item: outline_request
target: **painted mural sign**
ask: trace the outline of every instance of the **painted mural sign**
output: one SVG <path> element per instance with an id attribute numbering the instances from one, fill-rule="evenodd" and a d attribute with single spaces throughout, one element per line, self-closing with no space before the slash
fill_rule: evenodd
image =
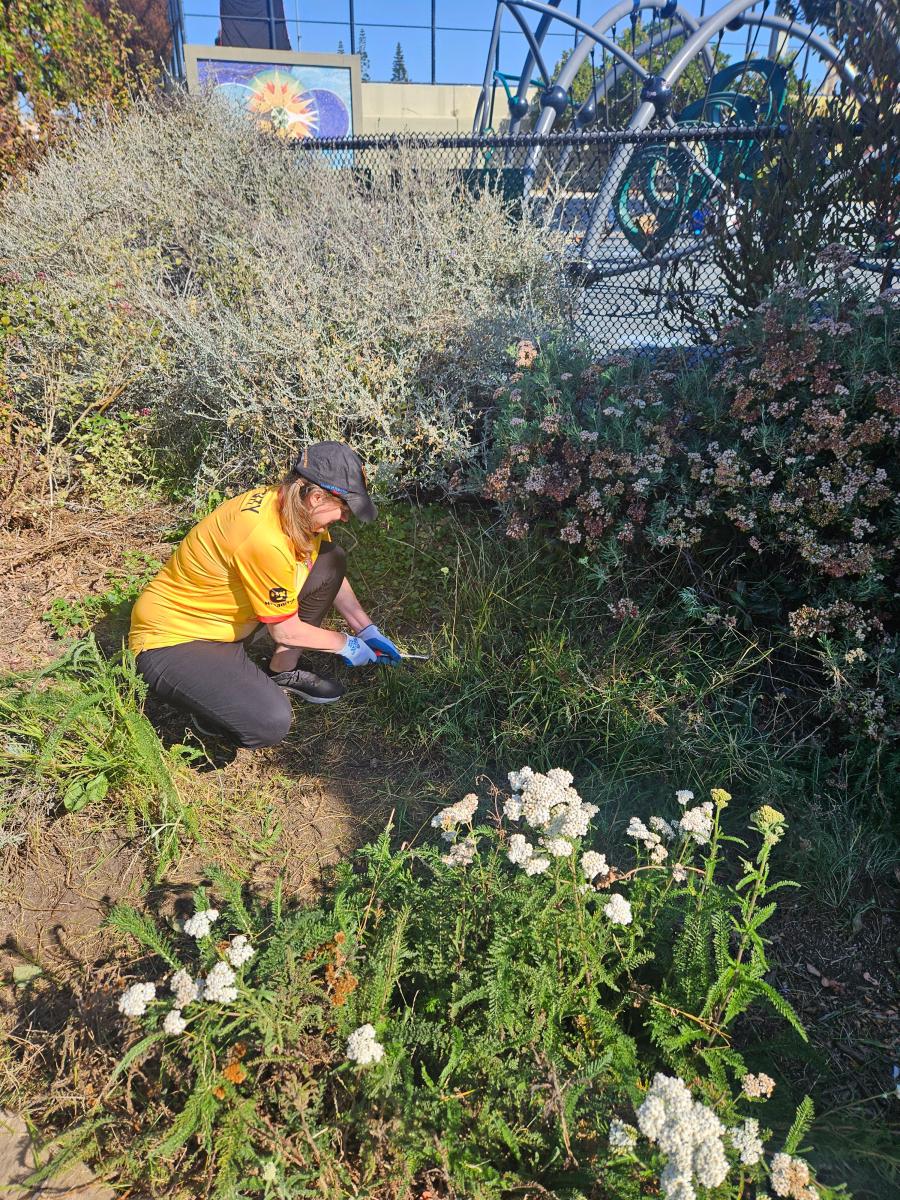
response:
<path id="1" fill-rule="evenodd" d="M 242 109 L 263 128 L 288 141 L 310 138 L 340 138 L 350 136 L 361 127 L 359 64 L 357 57 L 218 47 L 186 46 L 187 82 L 191 91 L 216 90 Z"/>

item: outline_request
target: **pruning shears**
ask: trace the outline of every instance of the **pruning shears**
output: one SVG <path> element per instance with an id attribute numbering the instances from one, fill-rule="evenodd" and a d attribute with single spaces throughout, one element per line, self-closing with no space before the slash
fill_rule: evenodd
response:
<path id="1" fill-rule="evenodd" d="M 430 655 L 400 652 L 400 656 L 401 660 L 429 661 Z M 379 659 L 391 657 L 386 652 L 375 650 L 376 656 Z"/>

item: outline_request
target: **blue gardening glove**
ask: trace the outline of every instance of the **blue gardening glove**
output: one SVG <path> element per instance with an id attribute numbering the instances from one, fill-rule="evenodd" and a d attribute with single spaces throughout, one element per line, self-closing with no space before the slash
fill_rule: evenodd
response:
<path id="1" fill-rule="evenodd" d="M 362 629 L 358 635 L 375 653 L 381 662 L 386 662 L 392 666 L 402 661 L 402 656 L 398 648 L 391 640 L 381 633 L 380 629 L 373 623 Z"/>
<path id="2" fill-rule="evenodd" d="M 357 667 L 374 663 L 378 661 L 375 651 L 357 636 L 345 635 L 346 639 L 343 649 L 337 652 L 339 656 L 346 665 L 353 667 Z"/>

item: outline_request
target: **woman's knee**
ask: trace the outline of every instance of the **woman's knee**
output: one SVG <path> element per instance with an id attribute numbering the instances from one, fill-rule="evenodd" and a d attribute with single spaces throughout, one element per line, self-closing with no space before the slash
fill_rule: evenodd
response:
<path id="1" fill-rule="evenodd" d="M 330 573 L 342 577 L 346 574 L 347 552 L 343 547 L 333 542 L 325 542 L 320 548 L 317 558 L 317 565 L 322 563 L 322 567 Z"/>
<path id="2" fill-rule="evenodd" d="M 290 700 L 284 692 L 278 691 L 266 705 L 260 705 L 251 718 L 242 723 L 242 728 L 234 731 L 239 745 L 245 748 L 254 749 L 279 744 L 287 736 L 292 724 L 292 709 Z"/>

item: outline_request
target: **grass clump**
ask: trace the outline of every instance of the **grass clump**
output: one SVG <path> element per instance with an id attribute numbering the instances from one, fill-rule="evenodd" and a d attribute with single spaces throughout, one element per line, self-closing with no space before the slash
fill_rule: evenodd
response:
<path id="1" fill-rule="evenodd" d="M 288 908 L 278 887 L 269 903 L 249 902 L 238 883 L 217 872 L 188 919 L 161 926 L 143 913 L 119 907 L 110 922 L 140 946 L 143 958 L 117 1009 L 128 1018 L 119 1059 L 87 1121 L 70 1135 L 71 1144 L 89 1148 L 119 1182 L 138 1181 L 153 1194 L 234 1197 L 260 1194 L 411 1195 L 425 1185 L 436 1194 L 487 1200 L 521 1190 L 571 1197 L 636 1198 L 651 1189 L 684 1196 L 706 1186 L 721 1200 L 735 1200 L 786 1166 L 776 1155 L 796 1155 L 813 1114 L 806 1100 L 791 1130 L 772 1141 L 762 1103 L 776 1081 L 752 1073 L 757 1046 L 742 1031 L 741 1014 L 762 1002 L 804 1038 L 797 1015 L 770 984 L 762 928 L 775 911 L 770 852 L 786 831 L 783 815 L 764 806 L 755 813 L 739 865 L 719 824 L 729 793 L 717 788 L 705 803 L 684 792 L 646 825 L 634 817 L 629 828 L 632 846 L 597 840 L 590 828 L 597 809 L 580 798 L 567 771 L 511 773 L 509 793 L 492 788 L 486 803 L 473 793 L 434 816 L 443 841 L 394 848 L 388 833 L 338 870 L 334 885 L 316 903 Z M 696 1152 L 685 1159 L 661 1132 L 654 1107 L 664 1109 Z M 816 1180 L 822 1200 L 840 1193 Z"/>
<path id="2" fill-rule="evenodd" d="M 100 651 L 92 635 L 74 645 L 61 659 L 39 673 L 0 677 L 0 736 L 5 744 L 0 769 L 5 787 L 24 791 L 30 786 L 48 791 L 62 810 L 75 813 L 93 803 L 114 802 L 120 808 L 124 830 L 148 839 L 158 878 L 179 855 L 184 836 L 197 836 L 196 814 L 180 797 L 175 778 L 190 752 L 182 748 L 164 749 L 151 723 L 140 710 L 144 689 L 128 657 L 110 661 Z"/>

